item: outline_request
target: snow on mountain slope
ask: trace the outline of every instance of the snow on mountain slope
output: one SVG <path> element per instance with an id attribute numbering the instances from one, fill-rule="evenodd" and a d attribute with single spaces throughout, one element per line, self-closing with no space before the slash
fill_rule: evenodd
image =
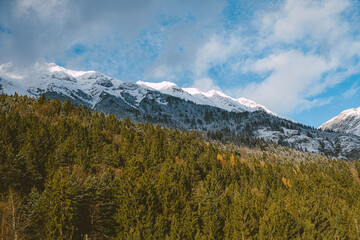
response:
<path id="1" fill-rule="evenodd" d="M 194 88 L 180 88 L 175 83 L 167 82 L 153 83 L 140 81 L 135 84 L 131 83 L 124 84 L 121 80 L 115 79 L 94 71 L 80 71 L 70 70 L 59 66 L 53 63 L 43 64 L 36 64 L 31 67 L 24 69 L 18 67 L 10 63 L 0 65 L 0 84 L 1 86 L 0 91 L 10 94 L 14 94 L 16 92 L 21 95 L 29 95 L 37 97 L 46 92 L 50 92 L 60 94 L 67 96 L 76 96 L 80 102 L 93 108 L 101 99 L 100 95 L 105 92 L 110 95 L 117 97 L 123 98 L 124 92 L 132 96 L 133 100 L 130 105 L 136 107 L 149 91 L 156 91 L 193 102 L 197 104 L 213 106 L 229 111 L 240 112 L 251 112 L 261 110 L 273 115 L 278 116 L 266 108 L 250 100 L 243 98 L 235 99 L 219 91 L 212 90 L 207 92 L 203 92 Z"/>
<path id="2" fill-rule="evenodd" d="M 0 83 L 3 89 L 1 91 L 8 94 L 12 94 L 16 91 L 19 95 L 28 95 L 37 97 L 46 92 L 50 92 L 78 98 L 80 102 L 85 103 L 89 106 L 93 106 L 100 100 L 99 95 L 105 91 L 110 94 L 119 95 L 121 91 L 116 91 L 116 88 L 123 82 L 94 71 L 76 71 L 63 68 L 53 63 L 45 64 L 36 64 L 30 67 L 23 69 L 13 65 L 12 63 L 9 63 L 0 65 L 0 77 L 2 80 Z M 8 88 L 9 82 L 12 87 Z"/>
<path id="3" fill-rule="evenodd" d="M 276 114 L 267 109 L 267 108 L 252 101 L 244 98 L 235 99 L 219 91 L 211 90 L 207 92 L 203 92 L 196 88 L 179 88 L 176 84 L 169 82 L 152 83 L 148 82 L 138 81 L 137 84 L 143 86 L 159 91 L 162 93 L 168 94 L 177 97 L 187 100 L 191 101 L 197 104 L 206 105 L 217 107 L 229 111 L 240 112 L 244 112 L 246 111 L 251 112 L 261 110 L 273 115 L 277 116 Z"/>
<path id="4" fill-rule="evenodd" d="M 319 129 L 324 130 L 329 130 L 339 132 L 348 133 L 360 136 L 360 106 L 359 108 L 355 108 L 346 110 L 342 112 L 337 116 L 331 119 L 325 123 L 320 126 Z"/>
<path id="5" fill-rule="evenodd" d="M 0 92 L 10 95 L 15 95 L 13 94 L 17 93 L 20 95 L 26 95 L 27 93 L 23 88 L 23 87 L 16 82 L 12 82 L 7 80 L 0 77 Z"/>
<path id="6" fill-rule="evenodd" d="M 360 137 L 350 134 L 318 131 L 282 117 L 278 117 L 264 107 L 244 98 L 235 99 L 215 90 L 203 92 L 195 88 L 182 88 L 171 82 L 152 83 L 140 82 L 136 83 L 130 82 L 123 82 L 94 71 L 74 71 L 60 67 L 55 64 L 37 64 L 26 69 L 17 67 L 10 63 L 0 65 L 0 93 L 26 95 L 38 97 L 42 94 L 49 98 L 58 98 L 63 101 L 68 98 L 76 104 L 81 104 L 94 110 L 113 114 L 120 118 L 129 117 L 132 121 L 141 122 L 151 122 L 164 126 L 187 130 L 197 130 L 212 133 L 225 133 L 241 142 L 243 137 L 256 139 L 261 138 L 309 152 L 320 153 L 341 158 L 360 158 Z"/>

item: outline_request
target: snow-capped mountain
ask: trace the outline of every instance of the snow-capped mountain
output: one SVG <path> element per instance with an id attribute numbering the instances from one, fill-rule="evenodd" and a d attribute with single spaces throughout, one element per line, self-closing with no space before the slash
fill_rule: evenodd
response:
<path id="1" fill-rule="evenodd" d="M 275 116 L 278 116 L 269 110 L 265 107 L 250 100 L 243 98 L 235 99 L 219 91 L 211 90 L 207 92 L 203 92 L 196 88 L 179 88 L 176 84 L 169 82 L 152 83 L 148 82 L 138 81 L 137 84 L 143 86 L 159 91 L 162 93 L 167 94 L 196 103 L 196 104 L 207 105 L 217 107 L 229 111 L 239 112 L 243 112 L 248 111 L 248 112 L 259 111 L 264 111 Z"/>
<path id="2" fill-rule="evenodd" d="M 113 91 L 113 88 L 122 84 L 122 81 L 115 79 L 94 71 L 75 71 L 63 68 L 53 63 L 47 64 L 36 64 L 32 67 L 25 69 L 19 69 L 11 63 L 0 65 L 0 85 L 3 89 L 1 91 L 7 94 L 13 94 L 16 92 L 21 95 L 28 95 L 37 97 L 45 93 L 57 94 L 70 97 L 87 106 L 94 107 L 100 99 L 99 96 L 103 91 Z M 11 87 L 6 87 L 10 85 Z"/>
<path id="3" fill-rule="evenodd" d="M 30 68 L 20 69 L 11 64 L 2 64 L 0 68 L 0 92 L 11 94 L 17 93 L 21 95 L 28 95 L 32 97 L 38 97 L 43 94 L 49 98 L 69 99 L 75 103 L 96 110 L 111 113 L 120 118 L 130 117 L 132 121 L 157 123 L 164 126 L 187 130 L 197 130 L 208 134 L 211 139 L 218 139 L 219 134 L 227 140 L 244 142 L 250 139 L 256 140 L 260 138 L 305 151 L 324 154 L 342 158 L 360 158 L 360 137 L 351 134 L 330 132 L 313 129 L 279 116 L 264 107 L 244 98 L 234 99 L 218 91 L 203 92 L 194 88 L 181 88 L 175 84 L 167 82 L 158 83 L 136 82 L 124 82 L 94 71 L 75 71 L 63 68 L 54 64 L 37 64 Z"/>
<path id="4" fill-rule="evenodd" d="M 94 107 L 100 100 L 99 95 L 102 93 L 107 93 L 114 96 L 121 97 L 125 89 L 128 93 L 132 87 L 131 95 L 135 98 L 131 104 L 138 105 L 145 96 L 147 92 L 155 90 L 165 94 L 191 101 L 197 104 L 213 106 L 229 111 L 240 112 L 251 112 L 260 110 L 276 116 L 276 115 L 263 106 L 244 98 L 235 99 L 219 91 L 212 90 L 208 92 L 203 92 L 195 88 L 180 88 L 175 84 L 170 82 L 152 83 L 139 81 L 135 84 L 129 82 L 125 83 L 119 80 L 94 71 L 77 71 L 71 70 L 58 66 L 54 63 L 44 64 L 35 64 L 32 68 L 23 70 L 18 69 L 11 63 L 0 65 L 0 85 L 3 86 L 3 93 L 12 94 L 16 92 L 21 95 L 31 95 L 37 97 L 43 93 L 50 92 L 62 94 L 70 96 L 75 95 L 78 101 L 88 106 Z"/>
<path id="5" fill-rule="evenodd" d="M 328 130 L 338 132 L 348 133 L 360 136 L 360 107 L 358 108 L 354 108 L 346 110 L 342 112 L 337 116 L 331 119 L 325 123 L 320 126 L 319 129 L 326 130 Z"/>

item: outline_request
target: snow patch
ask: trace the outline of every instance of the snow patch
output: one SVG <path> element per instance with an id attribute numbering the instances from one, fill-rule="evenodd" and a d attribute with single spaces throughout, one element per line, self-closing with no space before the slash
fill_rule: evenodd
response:
<path id="1" fill-rule="evenodd" d="M 264 111 L 272 115 L 278 116 L 265 107 L 250 100 L 243 98 L 235 99 L 227 95 L 222 92 L 215 90 L 211 90 L 207 92 L 204 92 L 196 88 L 179 88 L 176 84 L 169 82 L 152 83 L 148 82 L 138 81 L 137 84 L 145 87 L 159 91 L 162 93 L 167 94 L 187 100 L 193 102 L 197 104 L 206 105 L 217 107 L 229 111 L 240 112 L 251 111 L 249 112 L 258 111 Z"/>
<path id="2" fill-rule="evenodd" d="M 349 109 L 342 112 L 337 116 L 333 118 L 321 125 L 318 129 L 325 130 L 329 130 L 333 131 L 338 132 L 348 133 L 360 136 L 360 108 L 351 108 L 353 109 Z"/>
<path id="3" fill-rule="evenodd" d="M 140 85 L 144 86 L 149 87 L 156 90 L 166 89 L 169 88 L 176 87 L 178 86 L 174 83 L 165 81 L 159 83 L 155 83 L 149 82 L 138 81 L 137 84 Z"/>

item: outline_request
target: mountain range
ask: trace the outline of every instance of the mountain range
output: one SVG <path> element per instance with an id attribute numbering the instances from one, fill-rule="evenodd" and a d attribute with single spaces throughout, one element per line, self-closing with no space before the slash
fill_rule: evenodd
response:
<path id="1" fill-rule="evenodd" d="M 301 150 L 316 153 L 320 153 L 330 156 L 348 159 L 360 157 L 360 144 L 359 125 L 354 117 L 346 118 L 352 114 L 345 114 L 340 119 L 335 118 L 324 124 L 318 130 L 277 115 L 265 107 L 245 98 L 233 98 L 219 91 L 213 91 L 203 92 L 195 88 L 182 88 L 171 82 L 152 83 L 140 81 L 136 83 L 116 79 L 94 71 L 74 71 L 59 66 L 53 63 L 47 64 L 36 64 L 29 68 L 19 68 L 10 63 L 0 65 L 0 92 L 10 95 L 14 94 L 25 95 L 36 98 L 42 95 L 51 98 L 58 98 L 63 101 L 69 98 L 73 102 L 95 110 L 111 113 L 120 118 L 129 117 L 132 121 L 157 123 L 164 126 L 187 130 L 196 130 L 206 133 L 213 137 L 220 134 L 232 140 L 241 139 L 264 139 Z"/>

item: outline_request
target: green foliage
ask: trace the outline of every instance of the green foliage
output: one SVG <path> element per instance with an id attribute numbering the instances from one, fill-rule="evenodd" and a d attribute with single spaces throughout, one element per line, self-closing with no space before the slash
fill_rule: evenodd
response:
<path id="1" fill-rule="evenodd" d="M 44 224 L 45 231 L 43 235 L 43 239 L 57 239 L 61 240 L 66 239 L 72 239 L 75 229 L 73 220 L 74 214 L 74 207 L 75 203 L 72 197 L 72 189 L 71 189 L 69 176 L 65 173 L 65 169 L 60 168 L 54 175 L 53 177 L 47 185 L 43 194 L 43 206 L 46 210 L 44 215 Z"/>
<path id="2" fill-rule="evenodd" d="M 19 239 L 320 239 L 360 239 L 360 180 L 359 176 L 360 162 L 329 159 L 323 156 L 301 153 L 289 148 L 272 145 L 262 145 L 260 140 L 255 143 L 261 150 L 231 145 L 223 145 L 206 142 L 194 132 L 183 132 L 149 124 L 135 124 L 128 119 L 120 120 L 111 115 L 89 111 L 68 101 L 62 103 L 58 100 L 47 100 L 44 96 L 36 100 L 25 97 L 0 96 L 0 237 L 12 239 L 16 234 Z M 211 121 L 212 116 L 208 115 L 204 121 Z"/>

